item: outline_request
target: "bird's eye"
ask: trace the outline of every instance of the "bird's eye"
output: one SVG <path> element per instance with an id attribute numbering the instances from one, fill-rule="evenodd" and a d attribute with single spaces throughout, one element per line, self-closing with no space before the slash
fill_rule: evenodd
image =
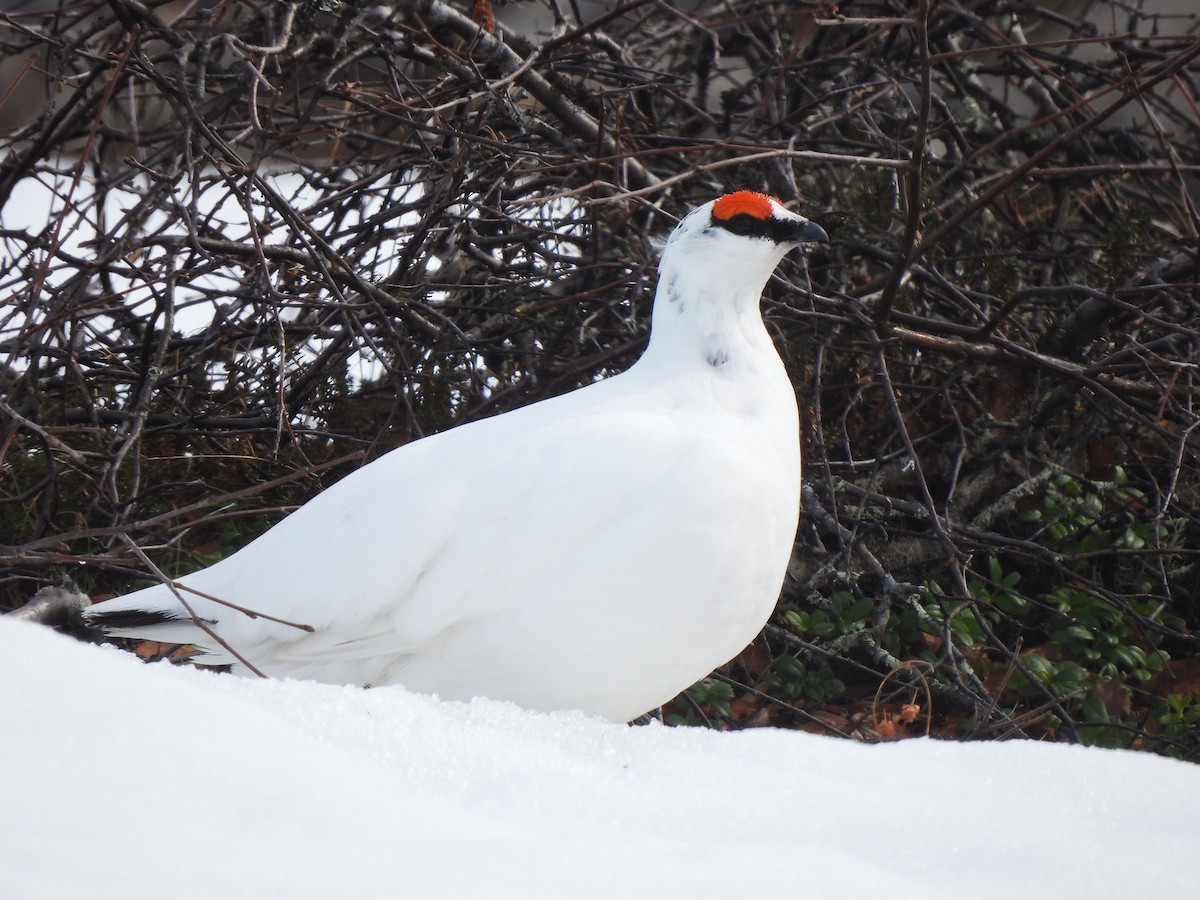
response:
<path id="1" fill-rule="evenodd" d="M 734 216 L 725 223 L 725 227 L 731 232 L 737 235 L 745 236 L 750 234 L 755 230 L 758 223 L 754 217 L 748 214 L 742 213 Z"/>

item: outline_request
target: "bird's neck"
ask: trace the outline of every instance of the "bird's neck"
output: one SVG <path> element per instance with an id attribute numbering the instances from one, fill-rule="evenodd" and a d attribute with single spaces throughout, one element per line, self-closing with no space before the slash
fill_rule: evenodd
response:
<path id="1" fill-rule="evenodd" d="M 701 272 L 681 270 L 679 266 L 664 266 L 661 272 L 652 314 L 650 339 L 645 356 L 650 361 L 677 366 L 699 366 L 732 373 L 777 357 L 761 318 L 759 304 L 765 283 L 752 280 L 732 287 L 727 279 L 703 278 Z"/>

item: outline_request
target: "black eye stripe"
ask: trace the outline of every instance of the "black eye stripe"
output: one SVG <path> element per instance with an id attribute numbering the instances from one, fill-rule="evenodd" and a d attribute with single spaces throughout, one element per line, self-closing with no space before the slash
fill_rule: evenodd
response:
<path id="1" fill-rule="evenodd" d="M 826 242 L 830 239 L 821 228 L 805 220 L 781 219 L 771 216 L 764 219 L 750 213 L 738 213 L 725 219 L 712 215 L 710 227 L 718 227 L 738 236 L 763 239 L 779 244 L 816 241 Z"/>
<path id="2" fill-rule="evenodd" d="M 778 220 L 774 218 L 762 219 L 747 213 L 739 213 L 726 220 L 713 217 L 713 224 L 733 234 L 740 236 L 765 239 L 780 243 L 791 240 L 793 227 L 791 223 Z"/>
<path id="3" fill-rule="evenodd" d="M 736 215 L 723 223 L 727 230 L 739 235 L 750 235 L 755 233 L 761 231 L 762 222 L 749 214 L 743 213 Z"/>
<path id="4" fill-rule="evenodd" d="M 769 222 L 746 213 L 739 213 L 727 219 L 721 219 L 714 216 L 712 220 L 713 224 L 732 233 L 740 236 L 771 237 Z"/>

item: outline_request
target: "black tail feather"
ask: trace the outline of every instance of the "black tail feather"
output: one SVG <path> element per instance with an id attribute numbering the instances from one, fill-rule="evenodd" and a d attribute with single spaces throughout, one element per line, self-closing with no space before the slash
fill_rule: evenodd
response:
<path id="1" fill-rule="evenodd" d="M 84 610 L 84 616 L 90 624 L 103 629 L 121 630 L 146 628 L 179 621 L 179 617 L 169 612 L 154 610 L 118 609 L 116 610 Z"/>

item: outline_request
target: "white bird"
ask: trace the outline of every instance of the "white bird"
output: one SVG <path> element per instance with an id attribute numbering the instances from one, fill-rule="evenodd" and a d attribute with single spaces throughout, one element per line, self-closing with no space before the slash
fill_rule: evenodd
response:
<path id="1" fill-rule="evenodd" d="M 798 520 L 801 466 L 796 399 L 789 378 L 760 316 L 763 286 L 785 254 L 802 243 L 829 240 L 822 228 L 762 194 L 741 190 L 702 205 L 683 219 L 664 246 L 647 350 L 628 371 L 576 391 L 409 443 L 348 475 L 242 549 L 206 569 L 91 606 L 85 617 L 112 635 L 195 644 L 200 664 L 232 665 L 235 671 L 363 685 L 397 684 L 452 700 L 485 696 L 540 710 L 578 709 L 623 723 L 666 702 L 741 651 L 759 632 L 774 608 L 788 564 Z M 216 600 L 282 620 L 250 615 Z"/>

